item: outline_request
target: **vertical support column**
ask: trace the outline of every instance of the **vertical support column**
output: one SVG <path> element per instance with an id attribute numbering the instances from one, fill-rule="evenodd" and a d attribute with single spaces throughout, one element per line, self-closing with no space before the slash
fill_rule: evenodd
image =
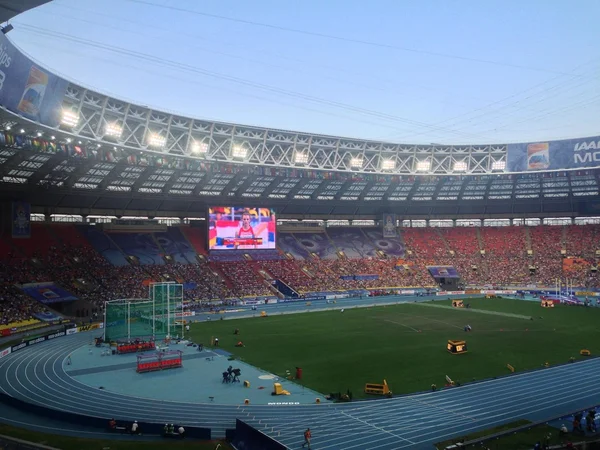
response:
<path id="1" fill-rule="evenodd" d="M 150 297 L 152 300 L 152 334 L 155 339 L 156 335 L 156 329 L 155 325 L 156 321 L 156 310 L 155 285 L 152 283 L 150 283 Z"/>
<path id="2" fill-rule="evenodd" d="M 127 303 L 128 307 L 127 316 L 128 336 L 128 342 L 131 338 L 130 334 L 131 332 L 131 323 L 130 306 L 131 302 L 129 302 Z"/>
<path id="3" fill-rule="evenodd" d="M 106 342 L 106 329 L 107 327 L 106 314 L 108 302 L 106 300 L 104 303 L 104 317 L 103 336 L 103 341 Z"/>
<path id="4" fill-rule="evenodd" d="M 171 337 L 170 325 L 171 319 L 170 298 L 170 292 L 169 285 L 161 284 L 163 285 L 161 287 L 165 288 L 166 286 L 167 313 L 167 335 Z"/>

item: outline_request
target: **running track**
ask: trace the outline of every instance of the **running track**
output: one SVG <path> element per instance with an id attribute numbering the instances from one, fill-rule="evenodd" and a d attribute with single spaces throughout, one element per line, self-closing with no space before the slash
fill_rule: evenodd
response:
<path id="1" fill-rule="evenodd" d="M 291 448 L 298 448 L 302 441 L 302 431 L 309 426 L 313 434 L 313 448 L 320 450 L 385 450 L 411 448 L 431 448 L 431 444 L 455 436 L 522 418 L 541 420 L 600 403 L 600 384 L 597 376 L 600 372 L 600 358 L 502 378 L 437 392 L 417 394 L 389 399 L 340 404 L 285 406 L 244 406 L 169 402 L 128 396 L 91 388 L 69 377 L 62 367 L 67 355 L 83 345 L 88 345 L 92 337 L 91 333 L 79 333 L 74 335 L 41 343 L 14 353 L 0 360 L 0 385 L 3 392 L 31 403 L 74 413 L 130 421 L 134 419 L 162 423 L 169 422 L 213 428 L 213 437 L 224 437 L 225 429 L 234 427 L 236 418 L 242 419 Z"/>

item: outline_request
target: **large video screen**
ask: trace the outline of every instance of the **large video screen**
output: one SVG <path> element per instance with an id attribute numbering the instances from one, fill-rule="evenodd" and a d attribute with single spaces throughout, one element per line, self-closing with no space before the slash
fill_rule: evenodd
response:
<path id="1" fill-rule="evenodd" d="M 209 207 L 209 227 L 208 232 L 209 250 L 243 250 L 276 249 L 276 215 L 273 209 L 258 207 L 233 207 Z"/>

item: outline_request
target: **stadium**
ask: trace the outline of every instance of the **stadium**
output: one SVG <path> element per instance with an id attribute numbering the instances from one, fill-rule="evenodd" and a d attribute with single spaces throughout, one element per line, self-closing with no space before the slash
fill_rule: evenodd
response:
<path id="1" fill-rule="evenodd" d="M 199 119 L 129 102 L 64 78 L 26 55 L 10 39 L 12 17 L 49 2 L 47 0 L 0 1 L 0 100 L 0 265 L 2 282 L 0 299 L 0 446 L 9 449 L 60 448 L 214 448 L 245 450 L 300 448 L 330 449 L 532 448 L 538 440 L 557 448 L 597 448 L 600 351 L 600 199 L 598 190 L 600 137 L 482 145 L 416 145 L 315 134 Z"/>

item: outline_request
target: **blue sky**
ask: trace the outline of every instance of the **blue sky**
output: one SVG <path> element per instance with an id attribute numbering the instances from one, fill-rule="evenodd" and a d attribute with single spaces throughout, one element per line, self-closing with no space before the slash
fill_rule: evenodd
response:
<path id="1" fill-rule="evenodd" d="M 600 135 L 600 3 L 596 0 L 463 0 L 372 0 L 312 0 L 294 1 L 256 0 L 56 0 L 13 19 L 14 30 L 7 36 L 35 60 L 76 82 L 142 104 L 199 118 L 309 132 L 406 143 L 505 143 Z"/>

